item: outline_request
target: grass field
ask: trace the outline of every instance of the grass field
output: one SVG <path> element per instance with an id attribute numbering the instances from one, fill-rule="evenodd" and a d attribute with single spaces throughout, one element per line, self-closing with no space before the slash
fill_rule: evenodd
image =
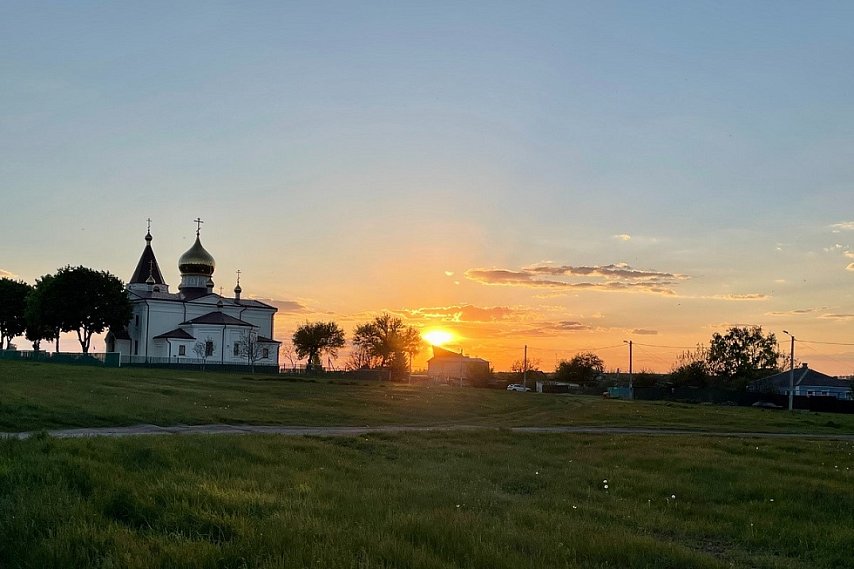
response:
<path id="1" fill-rule="evenodd" d="M 660 402 L 622 402 L 582 396 L 560 396 L 455 387 L 377 383 L 341 384 L 323 380 L 311 381 L 287 380 L 277 376 L 226 374 L 132 368 L 108 369 L 22 362 L 0 361 L 0 431 L 16 431 L 79 427 L 123 426 L 144 423 L 161 425 L 223 423 L 320 426 L 411 425 L 544 426 L 632 426 L 740 431 L 830 433 L 854 433 L 854 416 L 773 411 Z"/>
<path id="2" fill-rule="evenodd" d="M 526 435 L 484 431 L 475 433 L 429 433 L 327 438 L 251 436 L 57 440 L 46 437 L 0 441 L 0 565 L 4 567 L 140 567 L 509 568 L 580 567 L 761 568 L 851 567 L 854 544 L 854 443 L 837 441 L 802 442 L 704 439 L 701 447 L 693 437 Z"/>
<path id="3" fill-rule="evenodd" d="M 521 434 L 500 430 L 373 434 L 359 437 L 205 436 L 56 439 L 41 433 L 27 440 L 0 439 L 0 567 L 195 568 L 285 567 L 364 568 L 617 568 L 628 567 L 701 568 L 851 568 L 854 541 L 854 441 L 619 435 Z M 322 426 L 400 425 L 551 426 L 640 426 L 722 431 L 853 433 L 851 416 L 663 403 L 611 401 L 593 397 L 561 396 L 439 386 L 289 380 L 279 377 L 136 369 L 106 369 L 0 361 L 0 431 L 152 424 L 162 425 L 220 423 Z"/>

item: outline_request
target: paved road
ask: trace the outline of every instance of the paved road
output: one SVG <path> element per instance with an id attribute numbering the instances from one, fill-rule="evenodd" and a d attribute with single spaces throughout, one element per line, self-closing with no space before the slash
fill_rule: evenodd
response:
<path id="1" fill-rule="evenodd" d="M 351 436 L 375 433 L 421 432 L 443 432 L 477 430 L 498 431 L 493 427 L 463 425 L 441 426 L 404 426 L 400 425 L 323 427 L 291 426 L 233 425 L 224 424 L 159 426 L 145 424 L 125 427 L 81 428 L 46 431 L 50 436 L 61 438 L 78 438 L 102 436 L 111 437 L 162 435 L 223 434 L 275 434 L 287 436 Z M 740 438 L 815 439 L 854 440 L 854 434 L 763 433 L 759 432 L 729 432 L 643 428 L 558 426 L 554 427 L 510 427 L 505 430 L 518 433 L 621 434 L 630 435 L 659 436 L 693 435 L 698 436 Z M 11 438 L 24 439 L 34 436 L 37 432 L 0 432 L 0 438 Z"/>

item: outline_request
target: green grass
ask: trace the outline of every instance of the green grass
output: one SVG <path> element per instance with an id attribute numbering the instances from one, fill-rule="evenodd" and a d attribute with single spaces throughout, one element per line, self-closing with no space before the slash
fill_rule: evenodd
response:
<path id="1" fill-rule="evenodd" d="M 850 567 L 854 541 L 854 443 L 841 441 L 742 440 L 678 437 L 531 435 L 481 431 L 462 433 L 412 433 L 363 437 L 297 438 L 262 436 L 154 437 L 59 440 L 48 437 L 0 441 L 0 557 L 1 567 L 134 567 L 515 568 L 573 567 L 764 568 Z"/>
<path id="2" fill-rule="evenodd" d="M 113 369 L 19 362 L 0 361 L 0 432 L 81 427 L 122 426 L 144 423 L 161 425 L 221 423 L 318 426 L 409 425 L 546 426 L 630 426 L 711 430 L 825 433 L 854 433 L 854 416 L 773 411 L 660 402 L 623 402 L 591 397 L 516 393 L 497 390 L 402 384 L 287 380 L 277 376 L 230 374 L 133 368 Z"/>

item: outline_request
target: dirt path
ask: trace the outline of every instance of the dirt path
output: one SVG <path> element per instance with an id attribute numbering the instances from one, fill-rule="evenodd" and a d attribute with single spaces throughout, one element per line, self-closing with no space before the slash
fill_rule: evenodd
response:
<path id="1" fill-rule="evenodd" d="M 288 436 L 351 436 L 377 433 L 469 431 L 473 430 L 494 431 L 500 430 L 494 427 L 456 425 L 446 426 L 404 426 L 400 425 L 323 427 L 291 426 L 232 425 L 223 424 L 160 426 L 145 424 L 125 427 L 79 428 L 45 431 L 49 436 L 61 438 L 148 436 L 154 435 L 231 434 L 274 434 Z M 559 427 L 511 427 L 504 430 L 516 433 L 549 433 L 664 436 L 695 436 L 741 438 L 819 439 L 840 440 L 854 440 L 854 434 L 765 433 L 761 432 L 732 432 L 622 427 L 581 427 L 563 426 Z M 37 432 L 0 433 L 0 438 L 10 438 L 25 439 L 34 436 Z"/>

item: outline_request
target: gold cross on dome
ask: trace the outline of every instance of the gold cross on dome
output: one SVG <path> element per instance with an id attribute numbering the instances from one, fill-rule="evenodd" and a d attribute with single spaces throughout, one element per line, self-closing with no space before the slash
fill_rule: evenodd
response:
<path id="1" fill-rule="evenodd" d="M 197 224 L 197 238 L 200 234 L 200 228 L 202 223 L 204 223 L 202 219 L 201 221 L 201 218 L 198 218 L 193 221 Z"/>

